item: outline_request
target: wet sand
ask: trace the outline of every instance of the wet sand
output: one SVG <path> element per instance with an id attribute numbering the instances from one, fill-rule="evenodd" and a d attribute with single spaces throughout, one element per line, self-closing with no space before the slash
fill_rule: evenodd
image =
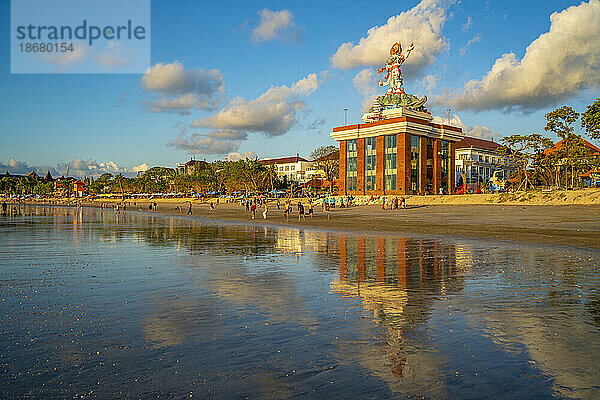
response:
<path id="1" fill-rule="evenodd" d="M 212 211 L 207 203 L 193 203 L 193 216 L 217 220 L 273 225 L 288 225 L 300 228 L 304 227 L 331 230 L 361 232 L 379 232 L 388 234 L 447 235 L 558 245 L 565 245 L 600 249 L 600 206 L 571 205 L 567 206 L 468 205 L 420 205 L 398 210 L 383 210 L 377 205 L 360 206 L 342 209 L 337 208 L 325 213 L 320 205 L 315 207 L 315 214 L 313 218 L 307 217 L 305 221 L 299 221 L 296 206 L 289 221 L 283 219 L 283 202 L 280 211 L 271 203 L 268 219 L 264 220 L 262 216 L 262 207 L 258 207 L 255 220 L 251 219 L 250 213 L 240 204 L 220 204 Z M 168 200 L 158 202 L 157 212 L 185 216 L 187 209 L 186 202 Z M 137 202 L 135 207 L 131 206 L 128 210 L 140 210 L 148 212 L 148 202 Z M 184 210 L 183 215 L 174 209 L 181 204 Z"/>

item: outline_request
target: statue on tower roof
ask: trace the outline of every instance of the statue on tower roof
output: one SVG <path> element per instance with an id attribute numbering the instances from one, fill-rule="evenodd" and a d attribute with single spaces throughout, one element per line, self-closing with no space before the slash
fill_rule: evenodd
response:
<path id="1" fill-rule="evenodd" d="M 402 52 L 401 42 L 397 42 L 390 48 L 390 56 L 387 61 L 385 66 L 377 70 L 379 74 L 383 73 L 385 70 L 387 73 L 385 79 L 387 81 L 379 81 L 379 87 L 390 85 L 386 94 L 401 93 L 402 89 L 403 79 L 401 75 L 400 67 L 405 61 L 409 57 L 410 53 L 414 48 L 414 43 L 411 44 L 404 55 Z"/>
<path id="2" fill-rule="evenodd" d="M 418 98 L 416 95 L 408 94 L 404 91 L 403 84 L 403 80 L 400 68 L 414 49 L 414 43 L 412 43 L 404 53 L 400 42 L 395 42 L 390 49 L 390 55 L 386 62 L 385 66 L 377 70 L 379 74 L 386 72 L 385 79 L 378 82 L 380 87 L 389 86 L 389 88 L 385 94 L 376 98 L 373 106 L 365 116 L 367 120 L 375 120 L 384 118 L 381 112 L 382 110 L 401 107 L 427 113 L 428 112 L 424 105 L 428 97 Z"/>

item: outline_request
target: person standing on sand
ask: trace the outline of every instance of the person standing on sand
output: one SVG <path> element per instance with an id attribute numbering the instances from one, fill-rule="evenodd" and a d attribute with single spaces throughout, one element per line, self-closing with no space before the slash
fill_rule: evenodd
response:
<path id="1" fill-rule="evenodd" d="M 305 220 L 304 206 L 303 205 L 301 202 L 302 201 L 299 201 L 297 206 L 298 208 L 299 222 L 301 219 Z"/>
<path id="2" fill-rule="evenodd" d="M 308 205 L 308 213 L 311 219 L 313 216 L 313 205 L 312 201 L 309 200 Z"/>
<path id="3" fill-rule="evenodd" d="M 279 211 L 280 207 L 280 201 L 281 200 L 277 199 L 277 208 Z"/>
<path id="4" fill-rule="evenodd" d="M 192 215 L 192 205 L 191 201 L 188 201 L 188 210 L 186 215 Z"/>
<path id="5" fill-rule="evenodd" d="M 286 200 L 284 208 L 284 217 L 288 222 L 289 218 L 291 210 L 291 206 L 289 200 Z"/>
<path id="6" fill-rule="evenodd" d="M 7 201 L 3 201 L 2 206 L 2 213 L 5 214 L 7 213 L 7 210 L 8 206 L 6 202 Z"/>
<path id="7" fill-rule="evenodd" d="M 251 212 L 251 217 L 254 221 L 256 214 L 256 204 L 252 204 L 251 208 L 250 206 Z"/>
<path id="8" fill-rule="evenodd" d="M 386 204 L 386 198 L 384 197 L 382 198 L 382 202 L 381 209 L 384 210 L 385 210 L 386 206 L 385 208 Z"/>
<path id="9" fill-rule="evenodd" d="M 401 197 L 400 202 L 401 207 L 404 209 L 406 208 L 406 202 L 404 197 Z"/>
<path id="10" fill-rule="evenodd" d="M 393 203 L 393 207 L 396 211 L 398 208 L 398 197 L 394 197 Z"/>
<path id="11" fill-rule="evenodd" d="M 210 202 L 210 210 L 213 211 L 214 211 L 215 208 L 213 202 Z"/>
<path id="12" fill-rule="evenodd" d="M 267 220 L 268 210 L 269 212 L 267 204 L 265 203 L 264 209 L 262 215 L 263 215 L 263 219 Z"/>

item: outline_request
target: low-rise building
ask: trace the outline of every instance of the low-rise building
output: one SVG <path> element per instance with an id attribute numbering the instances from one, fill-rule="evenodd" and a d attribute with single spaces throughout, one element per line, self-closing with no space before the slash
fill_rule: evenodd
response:
<path id="1" fill-rule="evenodd" d="M 205 161 L 190 159 L 187 163 L 178 163 L 176 167 L 176 172 L 177 170 L 178 175 L 191 175 L 195 172 L 203 171 L 209 164 Z"/>
<path id="2" fill-rule="evenodd" d="M 297 154 L 296 156 L 274 158 L 259 160 L 263 165 L 274 166 L 280 179 L 286 178 L 287 182 L 298 183 L 303 183 L 313 179 L 324 179 L 325 175 L 323 171 L 315 167 L 314 163 L 301 157 Z"/>
<path id="3" fill-rule="evenodd" d="M 500 171 L 496 178 L 505 179 L 509 178 L 511 173 L 514 169 L 510 164 L 506 158 L 499 155 L 496 151 L 501 145 L 493 141 L 465 136 L 464 138 L 455 144 L 455 186 L 459 185 L 461 179 L 464 177 L 467 184 L 472 184 L 486 182 L 492 177 L 495 171 Z"/>

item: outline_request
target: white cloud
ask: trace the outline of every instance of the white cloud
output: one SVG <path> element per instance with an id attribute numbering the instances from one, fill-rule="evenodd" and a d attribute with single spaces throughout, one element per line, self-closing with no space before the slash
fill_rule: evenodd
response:
<path id="1" fill-rule="evenodd" d="M 127 172 L 126 168 L 119 167 L 116 162 L 112 161 L 96 162 L 98 161 L 90 159 L 86 160 L 77 158 L 65 164 L 60 164 L 56 167 L 60 173 L 66 174 L 67 164 L 69 168 L 69 176 L 80 177 L 80 178 L 88 176 L 98 176 L 105 173 L 118 174 Z"/>
<path id="2" fill-rule="evenodd" d="M 258 26 L 252 30 L 252 40 L 256 42 L 263 42 L 277 39 L 286 42 L 288 41 L 295 42 L 299 41 L 301 28 L 293 23 L 293 13 L 288 10 L 273 11 L 268 9 L 264 9 L 257 12 L 260 17 L 260 22 Z"/>
<path id="3" fill-rule="evenodd" d="M 446 8 L 453 0 L 422 0 L 417 6 L 390 18 L 385 25 L 372 27 L 368 31 L 366 36 L 361 38 L 357 44 L 350 42 L 343 43 L 337 50 L 331 59 L 333 67 L 337 68 L 346 69 L 364 66 L 372 66 L 383 65 L 389 56 L 389 50 L 393 43 L 399 41 L 406 46 L 414 42 L 415 48 L 404 65 L 403 72 L 409 75 L 419 72 L 425 67 L 433 63 L 434 59 L 446 46 L 446 41 L 440 32 L 446 19 Z"/>
<path id="4" fill-rule="evenodd" d="M 133 58 L 134 54 L 132 50 L 126 50 L 121 42 L 109 41 L 105 47 L 96 54 L 94 58 L 96 63 L 100 64 L 109 69 L 125 66 L 130 64 Z"/>
<path id="5" fill-rule="evenodd" d="M 307 96 L 314 92 L 320 84 L 316 74 L 312 73 L 306 77 L 294 83 L 289 87 L 285 85 L 271 88 L 254 100 L 247 100 L 239 97 L 234 99 L 215 115 L 198 120 L 194 120 L 193 125 L 197 127 L 210 128 L 217 132 L 228 132 L 230 136 L 237 132 L 239 138 L 244 138 L 250 132 L 259 132 L 271 136 L 278 136 L 287 132 L 296 122 L 296 113 L 305 108 L 305 102 L 299 99 L 299 96 Z"/>
<path id="6" fill-rule="evenodd" d="M 62 68 L 67 68 L 75 64 L 85 61 L 88 57 L 92 55 L 94 51 L 93 47 L 88 46 L 85 42 L 79 41 L 72 41 L 73 51 L 57 52 L 44 52 L 36 53 L 41 59 L 42 61 L 56 65 Z"/>
<path id="7" fill-rule="evenodd" d="M 145 162 L 137 166 L 134 166 L 132 169 L 133 172 L 144 172 L 150 169 L 149 165 Z"/>
<path id="8" fill-rule="evenodd" d="M 226 154 L 235 151 L 239 146 L 239 141 L 216 139 L 212 137 L 207 137 L 195 132 L 190 135 L 182 134 L 178 135 L 175 139 L 168 143 L 168 145 L 191 153 L 212 154 Z"/>
<path id="9" fill-rule="evenodd" d="M 214 110 L 218 105 L 224 92 L 223 78 L 219 70 L 205 70 L 200 68 L 185 70 L 183 65 L 176 61 L 170 64 L 159 63 L 147 69 L 141 80 L 142 87 L 149 92 L 154 92 L 158 94 L 152 101 L 143 103 L 150 112 L 159 112 L 178 113 L 184 115 L 189 114 L 191 109 Z"/>
<path id="10" fill-rule="evenodd" d="M 468 41 L 464 46 L 459 49 L 459 53 L 463 56 L 466 54 L 466 50 L 473 44 L 481 41 L 481 37 L 480 34 L 477 34 L 477 35 Z"/>
<path id="11" fill-rule="evenodd" d="M 312 73 L 289 86 L 273 86 L 256 99 L 249 100 L 239 97 L 232 100 L 223 109 L 211 116 L 194 120 L 192 124 L 193 127 L 207 129 L 205 133 L 194 133 L 188 137 L 184 129 L 180 135 L 168 144 L 180 149 L 195 152 L 214 154 L 225 154 L 236 150 L 242 141 L 247 139 L 249 133 L 261 133 L 267 136 L 278 136 L 288 132 L 297 121 L 297 113 L 305 109 L 305 102 L 300 97 L 309 95 L 315 91 L 321 83 L 316 74 Z"/>
<path id="12" fill-rule="evenodd" d="M 464 123 L 458 115 L 453 114 L 449 120 L 447 117 L 443 118 L 438 116 L 434 116 L 432 122 L 440 124 L 446 124 L 462 128 L 463 132 L 466 136 L 490 140 L 494 138 L 498 139 L 501 135 L 490 128 L 486 126 L 482 125 L 469 126 Z"/>
<path id="13" fill-rule="evenodd" d="M 444 100 L 461 109 L 484 110 L 501 108 L 511 110 L 531 110 L 553 105 L 562 99 L 575 95 L 585 89 L 600 87 L 600 63 L 598 57 L 600 53 L 600 0 L 590 0 L 579 5 L 570 7 L 561 12 L 553 13 L 550 17 L 551 25 L 549 31 L 541 35 L 528 46 L 522 59 L 518 60 L 514 53 L 505 54 L 496 61 L 487 75 L 480 80 L 468 81 L 460 93 Z"/>
<path id="14" fill-rule="evenodd" d="M 55 166 L 41 166 L 31 165 L 26 162 L 16 160 L 12 158 L 6 163 L 0 162 L 0 171 L 3 173 L 7 171 L 12 174 L 25 174 L 34 171 L 40 176 L 44 176 L 49 170 L 53 177 L 67 175 L 67 165 L 68 167 L 68 175 L 74 177 L 80 178 L 89 177 L 96 177 L 105 173 L 110 173 L 114 175 L 120 173 L 124 174 L 128 172 L 126 168 L 118 166 L 117 162 L 109 161 L 98 162 L 92 159 L 85 160 L 77 158 L 67 163 L 60 163 Z"/>
<path id="15" fill-rule="evenodd" d="M 437 82 L 438 78 L 436 76 L 432 75 L 426 75 L 422 80 L 422 84 L 426 91 L 428 92 L 432 92 L 433 90 L 437 86 Z"/>
<path id="16" fill-rule="evenodd" d="M 257 157 L 256 153 L 253 151 L 246 151 L 248 152 L 241 153 L 235 152 L 229 153 L 225 159 L 227 161 L 236 161 L 248 159 L 256 159 Z"/>
<path id="17" fill-rule="evenodd" d="M 372 68 L 363 69 L 356 74 L 353 79 L 353 84 L 358 93 L 365 98 L 362 105 L 361 112 L 367 112 L 373 104 L 374 99 L 377 97 L 377 90 L 378 86 L 377 81 L 377 77 L 374 72 Z"/>

